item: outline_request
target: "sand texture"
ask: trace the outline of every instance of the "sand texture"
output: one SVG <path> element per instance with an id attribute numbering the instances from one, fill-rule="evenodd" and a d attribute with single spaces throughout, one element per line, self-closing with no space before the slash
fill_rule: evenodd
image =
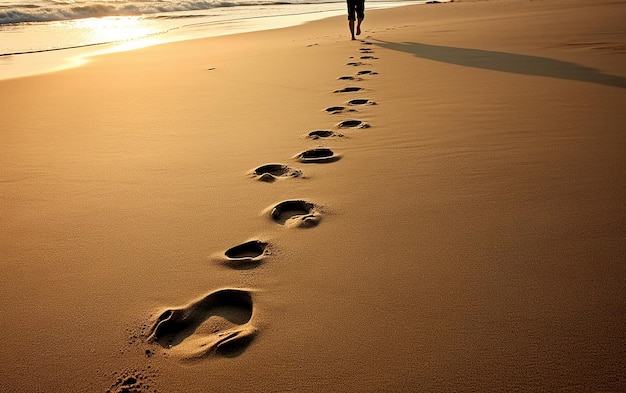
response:
<path id="1" fill-rule="evenodd" d="M 414 6 L 368 12 L 359 41 L 350 41 L 344 16 L 291 28 L 174 43 L 93 58 L 89 63 L 76 69 L 0 82 L 0 219 L 1 223 L 0 392 L 626 392 L 626 38 L 626 1 L 490 0 Z"/>

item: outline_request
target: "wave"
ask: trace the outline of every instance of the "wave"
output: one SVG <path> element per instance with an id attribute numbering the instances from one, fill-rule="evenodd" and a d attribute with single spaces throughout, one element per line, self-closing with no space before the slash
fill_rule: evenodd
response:
<path id="1" fill-rule="evenodd" d="M 59 21 L 97 17 L 124 16 L 133 16 L 172 12 L 206 10 L 216 8 L 242 6 L 255 6 L 322 3 L 333 2 L 337 1 L 297 1 L 234 0 L 230 1 L 212 0 L 190 0 L 163 2 L 150 0 L 146 1 L 136 0 L 131 2 L 103 1 L 76 3 L 78 2 L 71 1 L 54 1 L 45 5 L 31 4 L 0 6 L 0 25 Z"/>

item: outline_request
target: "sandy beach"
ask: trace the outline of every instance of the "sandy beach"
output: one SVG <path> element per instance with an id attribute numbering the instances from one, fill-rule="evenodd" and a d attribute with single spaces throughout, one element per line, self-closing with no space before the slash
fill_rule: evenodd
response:
<path id="1" fill-rule="evenodd" d="M 458 0 L 452 3 L 368 11 L 358 41 L 350 41 L 345 17 L 330 18 L 295 27 L 173 43 L 96 57 L 76 69 L 0 81 L 0 267 L 1 392 L 626 392 L 626 37 L 624 1 Z"/>

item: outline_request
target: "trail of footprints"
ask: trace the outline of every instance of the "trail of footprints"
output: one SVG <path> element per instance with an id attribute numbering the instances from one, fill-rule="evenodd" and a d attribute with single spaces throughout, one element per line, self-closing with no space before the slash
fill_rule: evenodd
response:
<path id="1" fill-rule="evenodd" d="M 255 310 L 252 290 L 228 288 L 215 291 L 180 307 L 170 308 L 162 312 L 152 324 L 147 333 L 147 343 L 160 346 L 170 356 L 182 361 L 192 361 L 206 358 L 210 356 L 236 356 L 243 352 L 258 333 L 254 323 Z M 293 199 L 281 201 L 267 211 L 267 217 L 280 226 L 291 228 L 310 228 L 319 225 L 322 219 L 322 208 L 315 203 L 305 200 Z M 271 253 L 271 243 L 255 239 L 232 247 L 224 252 L 221 262 L 226 267 L 237 270 L 242 270 L 258 268 Z M 281 163 L 268 163 L 255 168 L 251 173 L 251 177 L 269 183 L 286 179 L 304 177 L 302 170 Z M 296 154 L 291 160 L 304 164 L 325 164 L 335 162 L 341 158 L 340 154 L 325 146 L 316 146 Z M 342 105 L 329 107 L 324 110 L 330 114 L 337 115 L 357 113 L 359 108 L 377 104 L 367 98 L 351 98 Z M 305 137 L 317 141 L 343 137 L 339 131 L 319 129 L 309 132 Z M 371 127 L 368 123 L 355 119 L 344 119 L 335 124 L 335 129 L 359 129 Z M 361 81 L 363 76 L 378 74 L 370 69 L 359 69 L 354 76 L 340 76 L 337 80 L 355 82 Z M 368 46 L 359 49 L 361 60 L 375 60 L 374 51 Z M 348 86 L 333 92 L 339 95 L 365 91 L 361 86 Z M 359 61 L 347 63 L 348 66 L 360 67 L 369 65 Z M 152 350 L 146 350 L 147 354 L 154 354 Z M 365 45 L 372 45 L 368 42 L 360 41 Z"/>

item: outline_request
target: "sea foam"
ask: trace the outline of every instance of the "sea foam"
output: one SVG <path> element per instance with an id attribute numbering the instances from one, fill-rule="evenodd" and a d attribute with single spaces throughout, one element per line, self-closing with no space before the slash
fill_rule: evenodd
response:
<path id="1" fill-rule="evenodd" d="M 133 16 L 172 12 L 205 10 L 217 8 L 244 6 L 269 6 L 273 5 L 330 3 L 334 1 L 285 1 L 287 2 L 244 0 L 220 1 L 200 0 L 161 2 L 151 1 L 107 2 L 44 2 L 40 4 L 26 3 L 0 4 L 0 25 L 42 22 L 48 22 L 108 16 Z"/>

